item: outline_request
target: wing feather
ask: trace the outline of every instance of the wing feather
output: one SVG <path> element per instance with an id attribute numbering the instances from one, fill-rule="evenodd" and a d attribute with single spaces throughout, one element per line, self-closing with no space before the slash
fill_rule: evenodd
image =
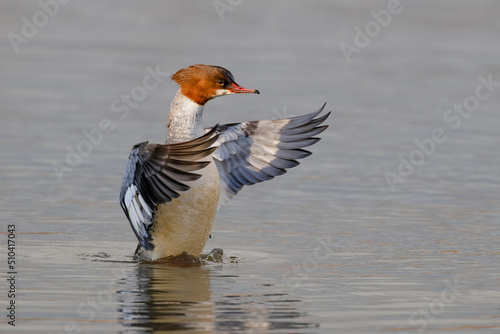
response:
<path id="1" fill-rule="evenodd" d="M 184 182 L 197 180 L 201 175 L 193 172 L 205 167 L 211 162 L 203 161 L 197 161 L 213 154 L 216 148 L 212 146 L 218 138 L 216 128 L 201 137 L 187 142 L 169 145 L 151 144 L 147 142 L 140 143 L 134 146 L 130 154 L 120 193 L 120 203 L 143 249 L 149 250 L 153 248 L 150 231 L 158 205 L 170 201 L 174 198 L 178 197 L 180 192 L 186 191 L 190 188 Z"/>
<path id="2" fill-rule="evenodd" d="M 329 125 L 321 125 L 329 116 L 331 112 L 319 117 L 318 116 L 324 109 L 326 102 L 320 109 L 312 113 L 291 118 L 265 121 L 256 121 L 221 125 L 216 128 L 220 138 L 212 145 L 217 148 L 212 154 L 218 169 L 221 183 L 221 192 L 219 205 L 224 204 L 239 192 L 243 186 L 250 185 L 268 180 L 285 173 L 287 169 L 299 166 L 298 160 L 308 157 L 312 152 L 302 149 L 318 142 L 320 138 L 315 137 L 326 129 Z M 213 131 L 214 127 L 206 131 Z"/>

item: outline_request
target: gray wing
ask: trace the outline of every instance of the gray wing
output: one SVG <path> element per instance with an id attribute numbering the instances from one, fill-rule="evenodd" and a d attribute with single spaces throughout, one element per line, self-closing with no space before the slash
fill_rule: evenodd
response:
<path id="1" fill-rule="evenodd" d="M 219 138 L 214 129 L 203 136 L 194 140 L 182 143 L 168 145 L 154 144 L 143 142 L 135 145 L 130 154 L 125 174 L 122 183 L 120 195 L 120 203 L 140 243 L 147 251 L 153 248 L 151 236 L 149 232 L 158 205 L 179 197 L 179 192 L 187 191 L 190 187 L 183 182 L 197 180 L 201 175 L 193 172 L 206 166 L 211 162 L 197 161 L 213 153 L 215 148 L 210 146 Z"/>
<path id="2" fill-rule="evenodd" d="M 240 191 L 244 185 L 250 185 L 271 179 L 279 175 L 286 173 L 286 169 L 299 165 L 298 159 L 302 159 L 312 154 L 303 148 L 312 145 L 321 139 L 313 137 L 324 131 L 329 125 L 318 126 L 326 120 L 331 112 L 315 119 L 325 107 L 326 103 L 317 111 L 301 116 L 285 119 L 262 121 L 258 121 L 221 125 L 216 128 L 220 136 L 213 146 L 217 148 L 212 155 L 217 166 L 220 178 L 221 186 L 219 206 L 227 202 Z"/>

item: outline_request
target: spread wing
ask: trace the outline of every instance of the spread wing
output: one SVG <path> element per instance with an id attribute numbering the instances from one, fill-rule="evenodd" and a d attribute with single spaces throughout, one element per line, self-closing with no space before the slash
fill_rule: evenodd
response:
<path id="1" fill-rule="evenodd" d="M 179 197 L 179 193 L 190 189 L 184 182 L 196 180 L 202 176 L 193 172 L 203 168 L 211 162 L 205 161 L 197 161 L 212 154 L 215 149 L 210 147 L 217 139 L 216 128 L 201 137 L 187 142 L 167 145 L 151 144 L 144 142 L 135 145 L 130 154 L 120 193 L 120 203 L 140 243 L 147 250 L 153 249 L 152 240 L 149 231 L 158 205 Z"/>
<path id="2" fill-rule="evenodd" d="M 219 206 L 229 201 L 245 185 L 250 185 L 271 179 L 279 175 L 286 173 L 286 169 L 299 165 L 298 159 L 302 159 L 312 154 L 303 148 L 312 145 L 321 139 L 314 136 L 324 131 L 329 125 L 318 126 L 327 119 L 331 112 L 317 118 L 322 111 L 326 103 L 317 111 L 301 116 L 285 119 L 262 121 L 256 121 L 222 125 L 216 126 L 219 137 L 213 146 L 217 148 L 212 155 L 217 166 L 220 178 L 221 188 Z"/>

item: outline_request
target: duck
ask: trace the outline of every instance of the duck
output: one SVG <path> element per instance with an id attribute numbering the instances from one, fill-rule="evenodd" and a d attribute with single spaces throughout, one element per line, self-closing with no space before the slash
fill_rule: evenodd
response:
<path id="1" fill-rule="evenodd" d="M 321 140 L 315 136 L 321 133 L 329 126 L 321 124 L 330 116 L 331 111 L 319 117 L 327 103 L 314 112 L 290 118 L 250 121 L 204 127 L 202 117 L 206 103 L 216 97 L 238 94 L 260 94 L 259 90 L 245 88 L 237 84 L 231 72 L 220 66 L 197 64 L 178 71 L 170 78 L 180 86 L 170 106 L 165 144 L 144 142 L 134 145 L 130 153 L 120 192 L 120 204 L 138 240 L 134 258 L 143 261 L 155 261 L 184 254 L 199 257 L 209 239 L 217 211 L 237 194 L 243 187 L 270 180 L 299 165 L 298 161 L 311 155 L 310 151 L 303 149 Z"/>

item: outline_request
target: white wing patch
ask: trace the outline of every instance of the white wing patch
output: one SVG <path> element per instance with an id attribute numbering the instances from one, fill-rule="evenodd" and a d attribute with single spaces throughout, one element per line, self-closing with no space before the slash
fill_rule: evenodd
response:
<path id="1" fill-rule="evenodd" d="M 147 205 L 142 196 L 138 191 L 137 187 L 133 184 L 131 184 L 126 191 L 124 203 L 126 207 L 129 214 L 129 219 L 134 231 L 138 234 L 138 238 L 144 240 L 148 240 L 148 235 L 147 230 L 152 221 L 153 210 Z"/>

